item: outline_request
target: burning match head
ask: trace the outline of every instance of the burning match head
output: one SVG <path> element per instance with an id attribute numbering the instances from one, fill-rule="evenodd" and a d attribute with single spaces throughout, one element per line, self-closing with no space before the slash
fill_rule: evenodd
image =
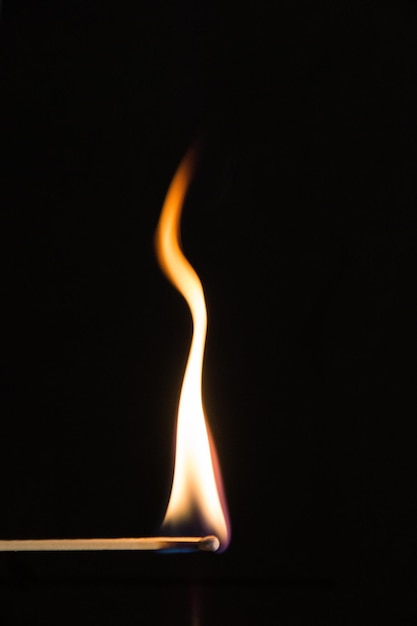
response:
<path id="1" fill-rule="evenodd" d="M 215 552 L 219 549 L 220 545 L 220 541 L 219 540 L 216 536 L 213 535 L 202 538 L 198 545 L 200 551 L 204 551 Z"/>
<path id="2" fill-rule="evenodd" d="M 187 537 L 177 537 L 167 538 L 159 550 L 160 552 L 167 553 L 186 553 L 203 551 L 204 552 L 215 552 L 219 550 L 220 542 L 218 538 L 213 535 L 202 537 L 193 537 L 195 538 Z"/>

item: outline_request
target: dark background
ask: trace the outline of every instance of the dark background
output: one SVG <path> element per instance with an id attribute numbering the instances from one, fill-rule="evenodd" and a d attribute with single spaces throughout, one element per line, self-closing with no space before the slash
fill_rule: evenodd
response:
<path id="1" fill-rule="evenodd" d="M 205 286 L 209 318 L 204 387 L 206 409 L 219 453 L 231 516 L 233 542 L 223 555 L 88 554 L 0 555 L 0 624 L 213 624 L 363 624 L 365 608 L 392 618 L 397 626 L 413 623 L 417 597 L 415 436 L 416 317 L 417 10 L 413 2 L 329 1 L 240 4 L 69 0 L 36 2 L 4 1 L 0 19 L 1 301 L 0 537 L 4 538 L 102 536 L 145 536 L 158 532 L 170 491 L 176 406 L 191 332 L 188 308 L 158 269 L 152 239 L 167 187 L 181 157 L 198 135 L 202 140 L 201 160 L 183 213 L 183 247 Z"/>

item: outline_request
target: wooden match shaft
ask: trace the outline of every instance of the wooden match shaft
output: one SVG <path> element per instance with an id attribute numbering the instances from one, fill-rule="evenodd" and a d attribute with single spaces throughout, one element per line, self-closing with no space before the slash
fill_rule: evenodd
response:
<path id="1" fill-rule="evenodd" d="M 119 538 L 102 539 L 98 538 L 90 539 L 46 539 L 0 540 L 0 552 L 43 551 L 161 551 L 206 551 L 213 552 L 217 551 L 220 545 L 218 538 L 212 535 L 203 537 L 171 537 Z"/>

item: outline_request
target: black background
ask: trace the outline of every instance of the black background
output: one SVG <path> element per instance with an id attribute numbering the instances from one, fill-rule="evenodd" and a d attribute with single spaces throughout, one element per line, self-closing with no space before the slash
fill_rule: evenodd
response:
<path id="1" fill-rule="evenodd" d="M 204 385 L 206 409 L 219 453 L 231 516 L 232 543 L 223 555 L 76 554 L 0 555 L 0 623 L 10 624 L 218 624 L 361 624 L 365 606 L 405 626 L 415 619 L 417 526 L 415 461 L 416 285 L 417 10 L 412 2 L 280 2 L 273 8 L 267 3 L 154 3 L 67 0 L 36 2 L 3 2 L 0 25 L 1 124 L 1 412 L 0 431 L 1 537 L 142 536 L 158 532 L 170 490 L 176 405 L 191 333 L 188 308 L 158 269 L 152 239 L 167 187 L 180 159 L 197 136 L 202 140 L 201 160 L 183 213 L 183 247 L 205 286 L 209 319 Z"/>

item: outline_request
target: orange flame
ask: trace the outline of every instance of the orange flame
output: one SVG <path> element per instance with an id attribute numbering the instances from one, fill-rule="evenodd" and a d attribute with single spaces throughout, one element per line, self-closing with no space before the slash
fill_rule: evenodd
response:
<path id="1" fill-rule="evenodd" d="M 171 494 L 162 527 L 184 526 L 197 516 L 204 533 L 216 535 L 220 542 L 220 550 L 225 550 L 230 540 L 230 525 L 216 450 L 206 422 L 202 398 L 202 375 L 207 326 L 207 314 L 204 293 L 200 279 L 182 252 L 180 241 L 180 221 L 183 204 L 194 170 L 195 159 L 194 150 L 190 150 L 182 160 L 168 190 L 157 227 L 155 237 L 157 257 L 162 270 L 188 303 L 193 323 L 193 334 L 180 396 L 177 420 L 175 463 Z"/>

